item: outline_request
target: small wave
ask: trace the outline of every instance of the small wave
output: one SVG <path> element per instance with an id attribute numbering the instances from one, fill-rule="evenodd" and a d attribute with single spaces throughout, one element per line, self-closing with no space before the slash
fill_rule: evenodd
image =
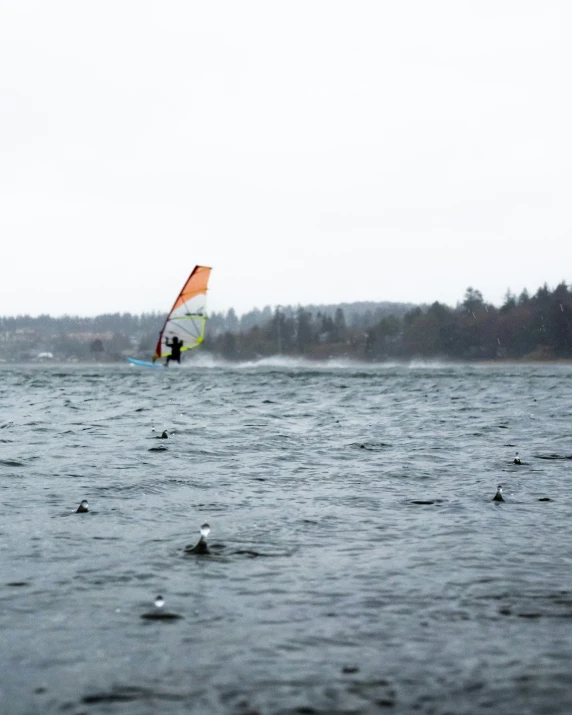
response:
<path id="1" fill-rule="evenodd" d="M 381 449 L 391 448 L 393 446 L 389 443 L 379 442 L 357 442 L 350 445 L 353 448 L 357 448 L 362 449 L 368 451 L 375 451 Z"/>
<path id="2" fill-rule="evenodd" d="M 185 699 L 185 694 L 180 694 L 163 692 L 148 688 L 125 686 L 117 686 L 108 691 L 98 692 L 86 695 L 80 700 L 84 704 L 115 703 L 124 702 L 161 700 L 174 701 L 180 701 Z"/>
<path id="3" fill-rule="evenodd" d="M 412 367 L 410 363 L 397 361 L 385 362 L 368 362 L 346 358 L 331 358 L 323 360 L 317 360 L 300 357 L 294 357 L 282 355 L 276 355 L 238 362 L 230 361 L 204 354 L 186 363 L 185 368 L 191 367 L 208 368 L 222 368 L 232 370 L 240 370 L 262 368 L 294 370 L 293 369 L 322 371 L 327 370 L 360 370 L 365 371 L 369 374 L 376 371 L 386 371 L 390 369 Z M 441 363 L 438 367 L 444 367 Z"/>
<path id="4" fill-rule="evenodd" d="M 536 454 L 538 455 L 533 455 L 535 458 L 547 460 L 568 460 L 572 459 L 572 455 L 547 454 Z"/>

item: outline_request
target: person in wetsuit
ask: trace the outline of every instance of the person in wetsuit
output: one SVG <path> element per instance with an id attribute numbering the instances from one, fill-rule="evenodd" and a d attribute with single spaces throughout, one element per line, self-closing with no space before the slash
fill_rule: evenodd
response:
<path id="1" fill-rule="evenodd" d="M 171 353 L 166 359 L 166 366 L 168 367 L 170 360 L 175 360 L 180 364 L 181 353 L 181 349 L 184 343 L 180 340 L 175 335 L 170 343 L 168 338 L 165 338 L 165 344 L 171 348 Z"/>

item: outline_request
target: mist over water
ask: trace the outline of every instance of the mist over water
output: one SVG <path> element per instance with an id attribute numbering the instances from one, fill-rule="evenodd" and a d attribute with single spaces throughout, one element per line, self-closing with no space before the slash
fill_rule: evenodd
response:
<path id="1" fill-rule="evenodd" d="M 0 712 L 6 715 L 58 713 L 168 714 L 184 712 L 236 714 L 315 713 L 572 713 L 572 540 L 570 478 L 572 451 L 571 366 L 562 365 L 381 365 L 272 359 L 255 364 L 225 365 L 203 355 L 190 366 L 154 370 L 123 366 L 0 367 Z M 210 553 L 195 553 L 203 529 Z M 505 502 L 490 501 L 501 483 Z M 84 498 L 90 511 L 75 513 Z"/>

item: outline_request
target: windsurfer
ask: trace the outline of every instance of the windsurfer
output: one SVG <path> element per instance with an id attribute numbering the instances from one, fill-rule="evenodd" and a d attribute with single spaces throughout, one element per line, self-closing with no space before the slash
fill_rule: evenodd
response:
<path id="1" fill-rule="evenodd" d="M 181 349 L 184 343 L 175 335 L 170 343 L 168 338 L 165 338 L 165 344 L 171 348 L 171 353 L 167 356 L 166 361 L 166 366 L 168 366 L 170 360 L 176 360 L 180 365 Z"/>

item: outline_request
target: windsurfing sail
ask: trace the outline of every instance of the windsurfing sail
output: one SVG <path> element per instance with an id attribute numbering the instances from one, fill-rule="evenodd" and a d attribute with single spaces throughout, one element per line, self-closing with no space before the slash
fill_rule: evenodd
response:
<path id="1" fill-rule="evenodd" d="M 174 336 L 183 341 L 182 351 L 190 350 L 198 346 L 203 341 L 207 316 L 206 311 L 206 294 L 211 268 L 204 266 L 195 266 L 175 301 L 173 306 L 167 317 L 160 333 L 154 356 L 153 362 L 161 358 L 170 356 L 171 352 L 165 341 L 171 342 Z"/>

